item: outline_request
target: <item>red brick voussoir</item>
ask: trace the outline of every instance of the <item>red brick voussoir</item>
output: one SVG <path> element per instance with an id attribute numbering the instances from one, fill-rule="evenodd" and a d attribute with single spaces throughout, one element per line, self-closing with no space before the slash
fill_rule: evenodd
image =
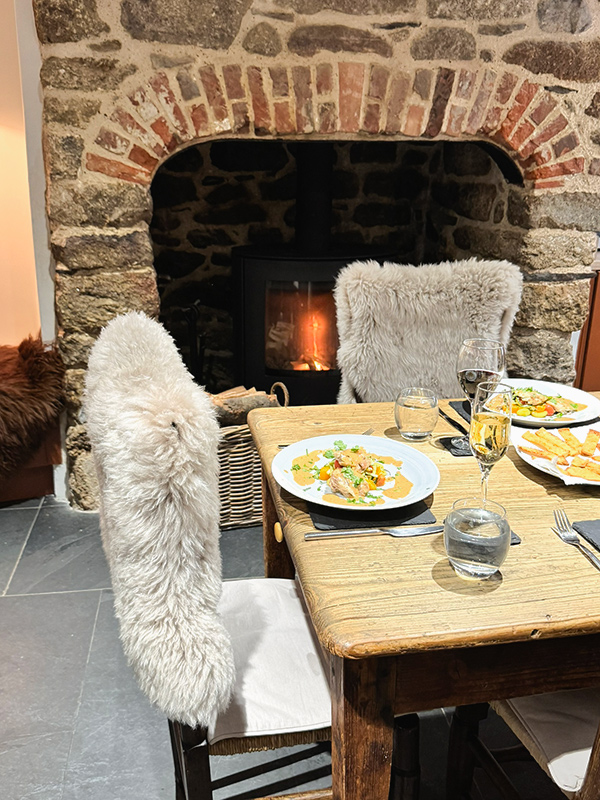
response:
<path id="1" fill-rule="evenodd" d="M 86 167 L 89 171 L 101 173 L 107 176 L 143 185 L 148 185 L 151 181 L 152 174 L 146 170 L 135 168 L 113 159 L 109 159 L 92 153 L 86 153 Z"/>
<path id="2" fill-rule="evenodd" d="M 432 140 L 441 135 L 457 141 L 488 140 L 505 149 L 537 188 L 552 188 L 580 172 L 598 173 L 578 150 L 580 140 L 569 120 L 569 111 L 539 83 L 487 67 L 456 71 L 441 66 L 438 70 L 395 71 L 386 66 L 348 61 L 298 65 L 244 66 L 237 64 L 198 66 L 199 89 L 188 97 L 180 92 L 177 76 L 165 70 L 154 73 L 142 84 L 113 99 L 115 104 L 94 134 L 92 150 L 85 155 L 85 168 L 121 180 L 145 184 L 161 162 L 181 144 L 231 133 L 241 138 L 261 136 L 302 136 L 313 133 L 329 135 L 393 136 Z M 95 146 L 107 151 L 106 157 L 92 151 Z"/>

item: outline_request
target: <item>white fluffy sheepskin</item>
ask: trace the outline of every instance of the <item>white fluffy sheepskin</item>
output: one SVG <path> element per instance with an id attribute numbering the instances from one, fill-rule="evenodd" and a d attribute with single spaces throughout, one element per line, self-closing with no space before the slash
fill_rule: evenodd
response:
<path id="1" fill-rule="evenodd" d="M 222 587 L 219 542 L 218 446 L 219 430 L 212 405 L 205 392 L 192 381 L 170 336 L 160 324 L 134 311 L 111 321 L 102 332 L 92 350 L 86 381 L 86 410 L 88 431 L 101 492 L 100 518 L 103 544 L 109 562 L 122 643 L 142 690 L 169 718 L 193 726 L 211 726 L 218 712 L 227 706 L 235 678 L 230 639 L 216 611 Z"/>
<path id="2" fill-rule="evenodd" d="M 335 296 L 339 339 L 338 364 L 343 375 L 337 402 L 346 403 L 355 402 L 354 389 L 363 402 L 394 401 L 401 386 L 423 386 L 432 388 L 440 397 L 462 397 L 456 375 L 456 359 L 462 340 L 470 337 L 495 339 L 507 344 L 521 297 L 522 277 L 518 267 L 506 261 L 480 261 L 474 259 L 418 266 L 385 263 L 382 267 L 376 261 L 354 262 L 341 270 L 336 281 Z"/>

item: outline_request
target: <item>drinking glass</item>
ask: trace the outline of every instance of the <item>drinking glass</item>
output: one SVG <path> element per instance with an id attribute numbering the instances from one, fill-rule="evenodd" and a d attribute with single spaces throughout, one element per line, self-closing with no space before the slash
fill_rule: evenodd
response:
<path id="1" fill-rule="evenodd" d="M 437 396 L 429 389 L 421 387 L 407 387 L 401 389 L 395 402 L 395 421 L 402 438 L 411 441 L 423 441 L 429 438 L 436 424 L 439 412 Z"/>
<path id="2" fill-rule="evenodd" d="M 504 346 L 500 341 L 476 338 L 464 340 L 459 351 L 457 361 L 457 377 L 463 391 L 472 405 L 478 385 L 483 382 L 500 381 L 505 367 L 505 351 Z M 450 441 L 455 448 L 465 451 L 469 449 L 468 436 L 457 437 Z"/>
<path id="3" fill-rule="evenodd" d="M 472 405 L 469 439 L 470 447 L 479 464 L 482 476 L 481 480 L 483 501 L 487 501 L 487 484 L 490 471 L 494 464 L 504 455 L 508 447 L 510 438 L 512 395 L 511 386 L 493 381 L 480 383 L 477 388 Z"/>
<path id="4" fill-rule="evenodd" d="M 496 572 L 505 560 L 510 546 L 510 527 L 506 518 L 506 511 L 501 505 L 492 501 L 472 497 L 455 501 L 444 523 L 444 542 L 449 561 L 456 572 L 463 577 L 481 579 L 488 578 Z"/>

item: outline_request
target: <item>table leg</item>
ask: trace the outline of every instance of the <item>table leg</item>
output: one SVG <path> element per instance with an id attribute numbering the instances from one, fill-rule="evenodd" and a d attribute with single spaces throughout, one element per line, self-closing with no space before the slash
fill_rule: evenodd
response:
<path id="1" fill-rule="evenodd" d="M 263 530 L 263 546 L 265 577 L 270 578 L 294 578 L 295 570 L 286 542 L 276 542 L 274 531 L 274 526 L 278 518 L 268 482 L 263 473 L 262 484 Z"/>
<path id="2" fill-rule="evenodd" d="M 388 800 L 393 746 L 394 720 L 393 705 L 395 694 L 396 673 L 395 660 L 391 658 L 377 658 L 354 660 L 331 656 L 332 684 L 332 778 L 333 800 Z"/>

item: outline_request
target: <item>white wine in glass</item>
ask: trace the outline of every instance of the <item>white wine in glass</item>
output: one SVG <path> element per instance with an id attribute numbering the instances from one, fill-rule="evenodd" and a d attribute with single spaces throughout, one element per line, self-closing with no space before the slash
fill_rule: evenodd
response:
<path id="1" fill-rule="evenodd" d="M 494 464 L 505 454 L 510 442 L 510 428 L 512 397 L 512 391 L 510 387 L 504 384 L 493 381 L 479 384 L 473 401 L 469 437 L 470 447 L 480 466 L 482 478 L 482 493 L 483 501 L 487 500 L 487 486 L 489 474 Z"/>

